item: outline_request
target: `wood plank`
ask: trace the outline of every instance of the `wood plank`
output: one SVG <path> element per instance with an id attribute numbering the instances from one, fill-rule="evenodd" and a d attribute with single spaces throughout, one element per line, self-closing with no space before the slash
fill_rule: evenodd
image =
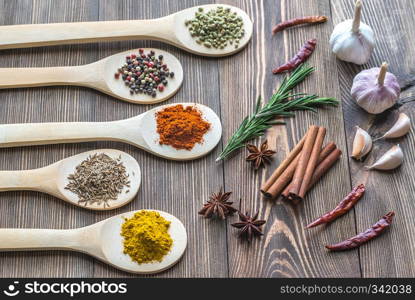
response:
<path id="1" fill-rule="evenodd" d="M 6 169 L 37 167 L 86 150 L 109 147 L 125 151 L 137 158 L 143 171 L 142 186 L 136 200 L 127 206 L 113 211 L 100 213 L 83 210 L 68 205 L 49 196 L 33 193 L 2 193 L 5 200 L 0 203 L 3 212 L 8 212 L 8 217 L 1 221 L 2 227 L 25 227 L 70 228 L 87 225 L 125 211 L 145 208 L 160 209 L 173 214 L 182 220 L 188 230 L 189 240 L 188 249 L 183 259 L 173 268 L 159 275 L 171 277 L 223 277 L 227 275 L 225 223 L 201 219 L 197 213 L 203 202 L 207 200 L 210 193 L 217 191 L 223 182 L 223 169 L 214 165 L 217 150 L 207 157 L 196 161 L 183 163 L 163 160 L 127 145 L 108 142 L 98 142 L 76 145 L 62 145 L 9 149 L 4 149 L 0 167 Z M 156 47 L 170 51 L 180 59 L 187 74 L 181 91 L 167 103 L 193 101 L 207 105 L 219 113 L 218 87 L 217 68 L 216 60 L 197 57 L 159 42 L 126 42 L 2 51 L 3 57 L 8 57 L 7 64 L 2 59 L 2 66 L 45 66 L 87 63 L 127 49 L 142 47 Z M 124 103 L 94 91 L 81 88 L 55 88 L 1 91 L 5 109 L 0 112 L 4 123 L 60 121 L 109 121 L 137 115 L 153 107 Z M 207 1 L 183 1 L 179 2 L 163 1 L 73 1 L 63 2 L 45 1 L 39 2 L 21 1 L 12 6 L 6 1 L 0 2 L 4 16 L 16 16 L 13 18 L 1 18 L 5 24 L 12 24 L 36 22 L 52 22 L 146 18 L 159 17 L 194 5 L 207 3 Z M 40 253 L 11 253 L 1 254 L 0 261 L 3 267 L 0 276 L 101 277 L 124 277 L 128 275 L 82 254 L 57 252 Z M 26 58 L 21 61 L 16 53 Z M 207 85 L 209 89 L 202 89 L 202 85 Z M 33 213 L 42 217 L 33 218 Z"/>
<path id="2" fill-rule="evenodd" d="M 357 226 L 359 232 L 364 230 L 375 222 L 388 211 L 393 210 L 397 213 L 394 222 L 389 232 L 378 239 L 360 248 L 359 253 L 361 260 L 362 276 L 367 277 L 413 277 L 415 273 L 415 234 L 412 228 L 415 215 L 415 207 L 413 199 L 414 186 L 414 166 L 412 162 L 414 139 L 412 132 L 408 136 L 392 141 L 379 141 L 374 143 L 374 148 L 363 163 L 349 159 L 353 186 L 364 182 L 368 188 L 364 199 L 355 207 Z M 337 61 L 337 66 L 341 91 L 348 142 L 348 148 L 350 153 L 356 125 L 360 126 L 371 134 L 377 136 L 391 127 L 400 112 L 406 112 L 413 120 L 415 107 L 412 103 L 405 105 L 400 108 L 376 116 L 368 114 L 358 107 L 350 96 L 350 90 L 354 76 L 362 69 L 378 66 L 384 61 L 389 62 L 389 70 L 397 76 L 401 85 L 405 90 L 402 94 L 402 98 L 413 95 L 414 73 L 414 54 L 413 41 L 415 37 L 413 17 L 415 13 L 415 5 L 413 1 L 407 0 L 394 1 L 390 0 L 385 1 L 365 0 L 363 8 L 363 22 L 369 24 L 374 29 L 376 36 L 376 46 L 373 54 L 367 65 L 359 66 Z M 365 171 L 362 166 L 372 163 L 395 143 L 399 143 L 405 154 L 405 161 L 401 168 L 391 172 Z M 353 2 L 346 0 L 332 0 L 331 4 L 333 19 L 335 24 L 353 15 Z M 355 232 L 351 231 L 347 235 L 351 235 Z"/>
<path id="3" fill-rule="evenodd" d="M 96 98 L 95 93 L 84 89 L 72 88 L 45 88 L 41 89 L 0 90 L 2 106 L 0 117 L 3 123 L 64 121 L 85 119 L 93 113 L 90 107 Z M 0 209 L 2 215 L 0 227 L 39 228 L 71 228 L 90 224 L 94 219 L 94 213 L 74 207 L 50 196 L 32 192 L 9 192 L 1 194 Z M 93 264 L 85 255 L 53 251 L 46 252 L 20 253 L 0 253 L 0 277 L 84 277 L 93 275 Z M 0 1 L 0 25 L 11 24 L 93 20 L 98 18 L 97 1 Z M 96 56 L 91 45 L 60 47 L 2 51 L 1 67 L 26 67 L 55 66 L 71 64 L 80 64 L 95 60 Z M 1 149 L 0 170 L 27 169 L 41 167 L 74 154 L 93 149 L 94 145 L 59 145 L 9 149 Z"/>
<path id="4" fill-rule="evenodd" d="M 188 247 L 182 260 L 171 269 L 157 276 L 164 277 L 224 277 L 228 275 L 226 255 L 226 235 L 224 223 L 201 218 L 197 213 L 212 192 L 216 192 L 223 183 L 223 170 L 221 166 L 217 167 L 214 161 L 219 149 L 204 158 L 190 162 L 173 162 L 158 158 L 126 145 L 115 145 L 115 147 L 131 154 L 138 160 L 143 171 L 142 186 L 139 192 L 138 199 L 119 211 L 122 212 L 137 209 L 147 208 L 163 210 L 176 216 L 183 222 L 188 232 Z M 218 91 L 217 62 L 213 59 L 195 56 L 171 46 L 159 42 L 145 41 L 99 43 L 98 52 L 101 58 L 124 50 L 142 47 L 151 47 L 158 48 L 171 52 L 180 60 L 184 69 L 184 82 L 182 87 L 176 95 L 165 103 L 194 102 L 205 104 L 212 108 L 215 112 L 220 113 Z M 168 1 L 164 0 L 124 1 L 102 0 L 100 3 L 99 20 L 158 18 L 188 7 L 209 3 L 209 1 Z M 121 103 L 102 95 L 101 101 L 96 103 L 102 118 L 110 120 L 138 115 L 155 106 Z M 94 277 L 124 277 L 128 274 L 116 270 L 99 262 L 95 262 Z M 109 212 L 95 217 L 97 221 L 119 212 Z M 160 181 L 155 185 L 155 180 Z"/>
<path id="5" fill-rule="evenodd" d="M 328 128 L 326 141 L 334 140 L 340 149 L 346 151 L 343 127 L 342 107 L 319 110 L 318 114 L 307 112 L 297 112 L 295 118 L 287 120 L 287 126 L 277 126 L 268 131 L 267 137 L 272 148 L 277 150 L 277 154 L 271 166 L 265 171 L 254 172 L 244 159 L 246 154 L 244 150 L 225 163 L 225 185 L 228 190 L 234 191 L 234 199 L 242 197 L 244 206 L 251 211 L 260 211 L 260 217 L 268 221 L 264 229 L 265 236 L 249 245 L 236 240 L 234 229 L 228 229 L 230 277 L 360 277 L 357 252 L 342 253 L 334 255 L 327 252 L 323 245 L 347 237 L 346 232 L 355 230 L 353 214 L 349 214 L 328 227 L 305 231 L 304 226 L 313 219 L 335 206 L 350 189 L 350 185 L 347 162 L 345 155 L 324 180 L 317 185 L 302 204 L 295 208 L 280 202 L 273 203 L 261 199 L 259 188 L 304 133 L 310 124 L 317 124 Z M 220 62 L 221 101 L 222 105 L 223 123 L 225 130 L 224 141 L 228 140 L 245 115 L 252 112 L 258 95 L 263 95 L 265 99 L 269 98 L 273 90 L 282 80 L 284 76 L 271 74 L 272 68 L 292 57 L 307 40 L 314 37 L 318 39 L 317 49 L 309 61 L 311 65 L 316 66 L 317 70 L 298 90 L 321 95 L 341 98 L 337 82 L 332 79 L 337 77 L 335 60 L 330 56 L 327 40 L 332 28 L 331 21 L 323 25 L 304 27 L 287 30 L 273 37 L 271 33 L 272 26 L 279 21 L 299 16 L 319 14 L 330 16 L 329 1 L 248 1 L 224 1 L 245 9 L 254 21 L 254 38 L 245 51 Z"/>

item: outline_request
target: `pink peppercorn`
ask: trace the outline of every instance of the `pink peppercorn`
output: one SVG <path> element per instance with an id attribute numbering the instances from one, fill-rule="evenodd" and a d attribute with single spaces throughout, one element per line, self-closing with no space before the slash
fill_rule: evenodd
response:
<path id="1" fill-rule="evenodd" d="M 143 54 L 142 53 L 141 58 L 145 59 L 143 58 L 146 58 L 146 56 L 147 55 Z"/>
<path id="2" fill-rule="evenodd" d="M 160 80 L 160 78 L 156 76 L 155 75 L 154 80 L 158 83 Z"/>
<path id="3" fill-rule="evenodd" d="M 149 61 L 148 65 L 150 68 L 154 67 L 154 63 L 150 62 Z"/>
<path id="4" fill-rule="evenodd" d="M 120 75 L 120 73 L 115 73 L 114 75 L 115 79 L 119 79 Z"/>
<path id="5" fill-rule="evenodd" d="M 131 76 L 127 76 L 126 80 L 130 81 L 131 80 Z"/>
<path id="6" fill-rule="evenodd" d="M 160 84 L 158 87 L 158 89 L 161 93 L 164 89 L 164 86 Z"/>
<path id="7" fill-rule="evenodd" d="M 131 54 L 131 58 L 134 59 L 137 57 L 135 54 Z"/>
<path id="8" fill-rule="evenodd" d="M 144 49 L 140 48 L 139 51 L 139 52 L 141 55 L 144 51 Z"/>
<path id="9" fill-rule="evenodd" d="M 129 60 L 132 58 L 130 56 L 126 56 L 126 59 Z"/>

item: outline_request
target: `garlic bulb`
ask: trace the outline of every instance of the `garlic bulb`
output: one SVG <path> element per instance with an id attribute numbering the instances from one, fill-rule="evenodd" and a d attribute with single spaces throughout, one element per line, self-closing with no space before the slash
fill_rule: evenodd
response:
<path id="1" fill-rule="evenodd" d="M 386 170 L 390 170 L 396 168 L 401 165 L 401 164 L 403 160 L 403 153 L 399 145 L 395 145 L 376 161 L 372 166 L 369 166 L 365 167 L 369 170 L 371 169 Z"/>
<path id="2" fill-rule="evenodd" d="M 374 48 L 375 42 L 374 32 L 371 27 L 360 21 L 361 15 L 362 4 L 360 0 L 358 0 L 355 5 L 355 10 L 354 19 L 350 19 L 342 22 L 336 25 L 330 37 L 330 45 L 332 50 L 340 60 L 350 62 L 361 65 L 368 61 Z"/>
<path id="3" fill-rule="evenodd" d="M 353 143 L 352 155 L 350 156 L 358 160 L 361 160 L 365 155 L 369 153 L 372 148 L 372 140 L 370 135 L 364 130 L 357 126 L 356 127 L 357 129 Z"/>
<path id="4" fill-rule="evenodd" d="M 375 114 L 381 113 L 395 104 L 399 98 L 400 91 L 400 87 L 396 77 L 391 73 L 387 71 L 388 64 L 384 62 L 380 68 L 373 68 L 362 71 L 355 76 L 351 90 L 351 94 L 359 106 L 366 110 L 368 113 Z"/>
<path id="5" fill-rule="evenodd" d="M 396 138 L 401 137 L 408 133 L 411 127 L 410 119 L 409 118 L 406 114 L 402 113 L 401 112 L 398 118 L 398 119 L 395 123 L 384 135 L 377 139 L 376 140 L 384 138 Z"/>

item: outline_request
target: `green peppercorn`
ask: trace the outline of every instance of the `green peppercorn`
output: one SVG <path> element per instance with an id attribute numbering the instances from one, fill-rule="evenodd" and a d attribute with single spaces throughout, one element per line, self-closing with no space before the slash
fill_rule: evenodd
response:
<path id="1" fill-rule="evenodd" d="M 238 16 L 236 12 L 232 12 L 229 7 L 218 6 L 217 8 L 206 12 L 200 7 L 195 14 L 194 19 L 185 21 L 185 24 L 188 28 L 191 37 L 195 38 L 196 43 L 201 44 L 208 48 L 214 48 L 223 49 L 228 46 L 228 42 L 232 45 L 239 46 L 239 40 L 243 37 L 245 32 L 243 28 L 244 25 L 242 17 Z"/>

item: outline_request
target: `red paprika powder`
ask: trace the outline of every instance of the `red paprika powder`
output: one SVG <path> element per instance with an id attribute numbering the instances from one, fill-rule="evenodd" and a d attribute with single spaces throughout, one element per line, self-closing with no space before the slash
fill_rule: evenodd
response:
<path id="1" fill-rule="evenodd" d="M 204 134 L 210 129 L 211 124 L 202 118 L 201 112 L 195 106 L 189 106 L 185 107 L 179 103 L 178 105 L 170 106 L 156 113 L 157 131 L 159 135 L 159 144 L 169 145 L 177 149 L 182 149 L 191 150 L 196 143 L 202 143 Z"/>

